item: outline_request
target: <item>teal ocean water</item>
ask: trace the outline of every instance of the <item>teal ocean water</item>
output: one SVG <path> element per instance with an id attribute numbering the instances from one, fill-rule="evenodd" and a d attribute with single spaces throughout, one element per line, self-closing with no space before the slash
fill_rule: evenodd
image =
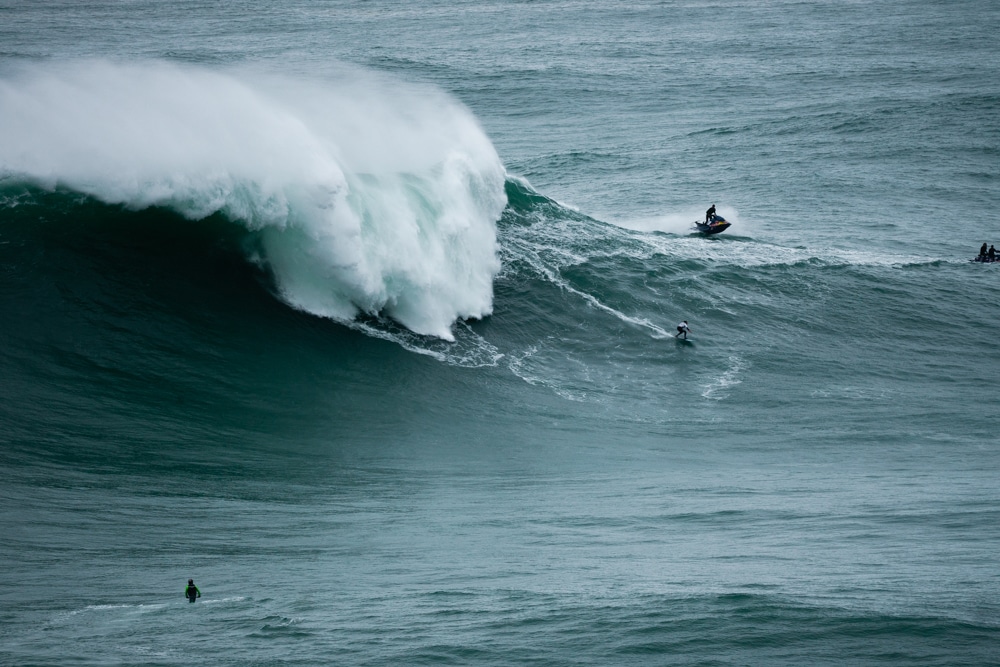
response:
<path id="1" fill-rule="evenodd" d="M 1000 266 L 970 262 L 983 242 L 1000 244 L 1000 5 L 985 0 L 872 2 L 711 0 L 617 3 L 575 0 L 532 2 L 83 2 L 0 3 L 0 663 L 15 665 L 788 665 L 821 664 L 984 665 L 1000 663 L 1000 347 Z M 690 229 L 712 203 L 734 226 L 708 238 Z M 182 596 L 189 577 L 203 593 L 195 605 Z M 690 321 L 690 341 L 673 338 L 678 321 Z"/>

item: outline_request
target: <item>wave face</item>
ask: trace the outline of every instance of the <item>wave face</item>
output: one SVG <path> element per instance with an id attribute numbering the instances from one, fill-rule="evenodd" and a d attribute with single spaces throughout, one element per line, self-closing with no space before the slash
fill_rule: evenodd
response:
<path id="1" fill-rule="evenodd" d="M 253 233 L 247 256 L 267 266 L 284 301 L 298 309 L 342 321 L 382 312 L 414 332 L 451 340 L 456 319 L 484 317 L 492 311 L 493 279 L 499 268 L 495 224 L 506 203 L 503 164 L 471 112 L 441 92 L 358 70 L 340 72 L 333 80 L 290 80 L 248 71 L 219 71 L 154 62 L 135 64 L 82 61 L 68 64 L 34 64 L 4 73 L 0 86 L 0 178 L 49 190 L 66 189 L 136 210 L 162 206 L 195 221 L 220 213 Z"/>

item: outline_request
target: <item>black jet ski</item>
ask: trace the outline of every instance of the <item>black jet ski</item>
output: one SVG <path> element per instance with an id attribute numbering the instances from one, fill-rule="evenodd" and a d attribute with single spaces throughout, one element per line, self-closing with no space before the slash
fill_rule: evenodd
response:
<path id="1" fill-rule="evenodd" d="M 981 255 L 969 261 L 975 262 L 986 263 L 1000 263 L 1000 256 L 992 257 L 985 255 Z"/>
<path id="2" fill-rule="evenodd" d="M 721 216 L 716 214 L 711 217 L 708 222 L 703 222 L 695 221 L 694 225 L 698 231 L 708 235 L 722 233 L 732 225 Z"/>

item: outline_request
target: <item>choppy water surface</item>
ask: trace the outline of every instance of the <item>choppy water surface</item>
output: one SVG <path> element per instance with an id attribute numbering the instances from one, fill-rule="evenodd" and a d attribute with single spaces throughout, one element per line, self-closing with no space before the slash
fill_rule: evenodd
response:
<path id="1" fill-rule="evenodd" d="M 0 5 L 0 518 L 5 582 L 0 587 L 0 662 L 18 664 L 325 664 L 993 664 L 999 661 L 998 552 L 998 266 L 969 263 L 982 242 L 994 243 L 1000 157 L 999 9 L 992 4 L 779 2 L 601 3 L 298 3 L 214 7 L 193 3 L 41 3 Z M 734 227 L 708 239 L 689 228 L 713 202 Z M 204 594 L 193 606 L 181 594 L 192 576 Z M 695 331 L 688 343 L 672 338 L 682 318 Z"/>

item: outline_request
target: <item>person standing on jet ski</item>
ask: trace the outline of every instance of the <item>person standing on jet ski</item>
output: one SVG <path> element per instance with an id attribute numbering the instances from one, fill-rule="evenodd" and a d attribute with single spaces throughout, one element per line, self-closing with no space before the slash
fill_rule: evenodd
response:
<path id="1" fill-rule="evenodd" d="M 987 243 L 984 242 L 981 247 L 979 253 L 979 258 L 983 258 L 987 256 Z"/>
<path id="2" fill-rule="evenodd" d="M 713 218 L 716 214 L 716 207 L 714 203 L 706 212 L 706 216 L 705 223 L 710 224 Z"/>

